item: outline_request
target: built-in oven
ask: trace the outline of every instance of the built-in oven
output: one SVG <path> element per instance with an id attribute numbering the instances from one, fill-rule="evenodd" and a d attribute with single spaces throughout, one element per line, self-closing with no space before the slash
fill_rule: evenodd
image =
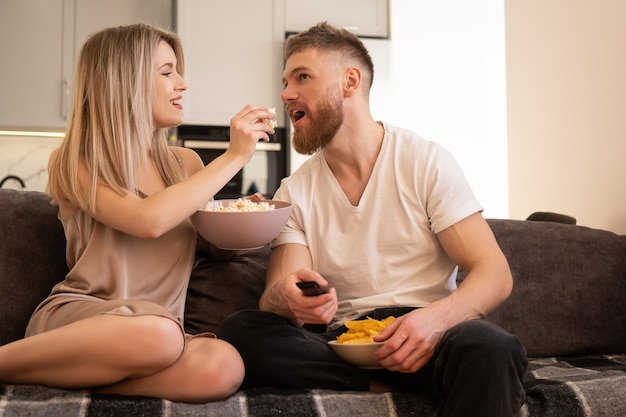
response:
<path id="1" fill-rule="evenodd" d="M 287 157 L 286 128 L 276 127 L 274 135 L 270 136 L 270 142 L 257 142 L 255 153 L 251 161 L 240 171 L 215 195 L 215 199 L 224 199 L 237 198 L 257 192 L 261 192 L 267 198 L 271 198 L 280 184 L 281 179 L 287 175 Z M 176 130 L 176 140 L 178 145 L 192 149 L 198 153 L 205 165 L 223 153 L 227 149 L 230 139 L 230 128 L 226 126 L 181 125 Z"/>

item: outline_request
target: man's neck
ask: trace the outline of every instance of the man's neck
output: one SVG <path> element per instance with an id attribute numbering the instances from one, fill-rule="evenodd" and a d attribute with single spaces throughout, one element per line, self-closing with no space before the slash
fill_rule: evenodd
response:
<path id="1" fill-rule="evenodd" d="M 367 127 L 354 130 L 340 131 L 327 147 L 322 150 L 328 166 L 350 202 L 356 206 L 360 200 L 370 178 L 381 148 L 384 135 L 384 130 L 381 124 L 372 121 Z"/>

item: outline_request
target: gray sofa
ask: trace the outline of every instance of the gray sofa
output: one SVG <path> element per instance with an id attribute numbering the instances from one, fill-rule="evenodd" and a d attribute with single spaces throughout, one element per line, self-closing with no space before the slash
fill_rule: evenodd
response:
<path id="1" fill-rule="evenodd" d="M 531 359 L 526 385 L 527 401 L 522 410 L 522 416 L 626 416 L 626 254 L 626 237 L 606 231 L 548 221 L 525 221 L 489 219 L 489 223 L 510 263 L 515 282 L 512 296 L 487 318 L 518 336 L 524 344 Z M 244 390 L 223 401 L 200 405 L 180 404 L 153 398 L 93 395 L 86 391 L 70 391 L 23 385 L 0 385 L 0 417 L 23 416 L 273 416 L 436 416 L 437 400 L 429 396 L 404 393 L 335 392 L 326 390 L 280 391 L 272 389 Z M 0 340 L 2 344 L 21 338 L 31 312 L 66 272 L 64 234 L 53 207 L 44 193 L 0 189 Z M 261 290 L 270 249 L 241 252 L 230 261 L 215 261 L 199 251 L 189 290 L 185 324 L 189 332 L 216 331 L 225 316 L 240 309 L 256 307 Z"/>

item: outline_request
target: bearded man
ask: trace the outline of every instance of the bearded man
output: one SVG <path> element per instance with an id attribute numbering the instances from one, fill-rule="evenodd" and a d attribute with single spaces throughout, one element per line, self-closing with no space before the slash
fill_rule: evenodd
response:
<path id="1" fill-rule="evenodd" d="M 524 348 L 517 338 L 483 318 L 509 296 L 512 288 L 511 271 L 458 164 L 448 151 L 412 132 L 372 119 L 369 106 L 369 93 L 374 75 L 372 60 L 362 42 L 350 32 L 321 23 L 288 39 L 285 50 L 284 89 L 281 95 L 294 128 L 293 145 L 298 152 L 313 156 L 282 182 L 273 199 L 292 202 L 292 216 L 277 239 L 273 241 L 265 291 L 260 300 L 260 309 L 238 312 L 226 319 L 218 336 L 232 343 L 241 353 L 246 369 L 244 387 L 305 388 L 345 390 L 392 389 L 431 392 L 441 399 L 440 416 L 517 416 L 525 399 L 522 383 L 528 366 Z M 388 316 L 398 317 L 373 340 L 383 342 L 374 355 L 381 369 L 360 369 L 340 359 L 326 343 L 346 331 L 345 321 L 369 317 L 382 320 Z M 326 291 L 318 296 L 306 296 L 296 284 L 313 280 Z M 458 266 L 468 273 L 457 289 L 456 277 Z"/>

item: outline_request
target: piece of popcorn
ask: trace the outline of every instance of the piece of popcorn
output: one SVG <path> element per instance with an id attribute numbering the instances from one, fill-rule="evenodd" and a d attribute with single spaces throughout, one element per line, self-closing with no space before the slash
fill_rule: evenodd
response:
<path id="1" fill-rule="evenodd" d="M 228 206 L 222 206 L 214 205 L 210 203 L 203 209 L 207 211 L 222 212 L 245 212 L 266 211 L 275 209 L 274 205 L 267 202 L 254 202 L 248 199 L 239 198 L 235 201 L 231 202 Z"/>
<path id="2" fill-rule="evenodd" d="M 276 119 L 263 119 L 263 122 L 268 125 L 272 128 L 276 128 L 277 127 L 277 123 Z M 276 113 L 276 110 L 273 106 L 272 108 L 268 108 L 268 111 L 274 115 L 275 117 Z"/>

